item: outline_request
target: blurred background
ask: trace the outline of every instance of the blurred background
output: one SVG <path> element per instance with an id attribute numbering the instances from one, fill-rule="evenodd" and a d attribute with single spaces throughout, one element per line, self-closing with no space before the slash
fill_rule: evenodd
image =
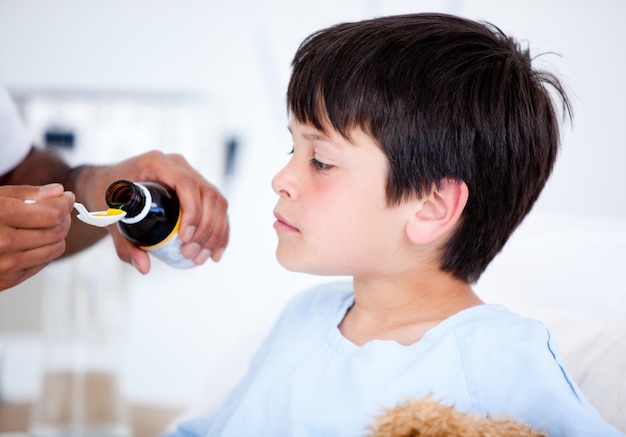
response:
<path id="1" fill-rule="evenodd" d="M 622 272 L 625 255 L 616 251 L 604 256 L 589 250 L 577 251 L 577 243 L 600 231 L 608 244 L 614 241 L 610 231 L 626 224 L 625 180 L 626 144 L 623 133 L 626 65 L 623 46 L 626 39 L 626 2 L 619 0 L 440 1 L 372 0 L 262 1 L 164 0 L 100 1 L 58 0 L 0 0 L 0 78 L 16 99 L 36 142 L 60 149 L 72 163 L 117 161 L 149 149 L 182 152 L 230 201 L 231 242 L 221 262 L 182 272 L 153 261 L 153 271 L 144 278 L 121 262 L 105 267 L 96 262 L 95 269 L 110 268 L 111 286 L 123 292 L 126 316 L 123 376 L 125 390 L 131 402 L 186 408 L 200 402 L 209 408 L 219 403 L 245 371 L 248 361 L 286 301 L 297 291 L 329 279 L 285 272 L 274 259 L 275 240 L 272 211 L 276 198 L 269 184 L 274 173 L 285 164 L 291 146 L 284 100 L 291 58 L 300 42 L 314 31 L 338 22 L 406 12 L 440 11 L 492 22 L 531 47 L 538 64 L 558 74 L 571 92 L 575 114 L 573 126 L 564 126 L 562 152 L 551 180 L 527 222 L 477 285 L 490 300 L 497 300 L 500 288 L 528 288 L 527 300 L 543 297 L 543 290 L 555 284 L 584 292 L 587 284 L 605 287 L 603 272 Z M 61 286 L 54 266 L 23 284 L 0 295 L 0 400 L 29 401 L 35 396 L 40 347 L 40 305 L 47 288 Z M 582 232 L 567 241 L 568 257 L 555 248 L 564 223 L 575 223 Z M 541 254 L 523 248 L 526 240 L 518 236 L 529 228 L 543 243 Z M 98 248 L 104 256 L 117 257 L 106 241 Z M 597 268 L 592 275 L 583 275 L 591 262 Z M 545 271 L 555 272 L 557 279 L 544 278 Z M 543 278 L 544 287 L 532 288 Z M 607 305 L 625 305 L 624 299 Z"/>

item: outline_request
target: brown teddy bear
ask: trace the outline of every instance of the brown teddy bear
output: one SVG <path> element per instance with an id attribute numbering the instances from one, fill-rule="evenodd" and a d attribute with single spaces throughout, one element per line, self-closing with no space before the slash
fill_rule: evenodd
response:
<path id="1" fill-rule="evenodd" d="M 461 413 L 452 406 L 447 406 L 429 396 L 423 399 L 410 399 L 384 411 L 368 429 L 372 432 L 367 437 L 547 437 L 546 433 L 538 432 L 522 423 L 506 419 L 495 419 L 490 416 L 484 417 L 469 413 Z"/>

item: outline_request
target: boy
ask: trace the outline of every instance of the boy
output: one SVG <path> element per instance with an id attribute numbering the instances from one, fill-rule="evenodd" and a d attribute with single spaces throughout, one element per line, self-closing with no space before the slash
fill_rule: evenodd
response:
<path id="1" fill-rule="evenodd" d="M 550 334 L 540 323 L 517 316 L 500 306 L 484 304 L 470 288 L 534 204 L 553 167 L 559 142 L 558 117 L 546 85 L 551 85 L 569 115 L 570 104 L 557 78 L 532 69 L 529 53 L 497 29 L 456 17 L 434 13 L 381 18 L 339 25 L 317 32 L 302 43 L 295 56 L 287 98 L 294 146 L 289 164 L 275 176 L 272 185 L 279 198 L 275 210 L 278 260 L 286 269 L 324 275 L 352 275 L 353 283 L 320 286 L 296 297 L 287 307 L 252 362 L 251 370 L 217 414 L 181 425 L 177 435 L 222 436 L 361 436 L 383 406 L 391 407 L 408 397 L 421 398 L 430 394 L 461 410 L 520 420 L 552 436 L 622 435 L 602 420 L 565 371 Z"/>

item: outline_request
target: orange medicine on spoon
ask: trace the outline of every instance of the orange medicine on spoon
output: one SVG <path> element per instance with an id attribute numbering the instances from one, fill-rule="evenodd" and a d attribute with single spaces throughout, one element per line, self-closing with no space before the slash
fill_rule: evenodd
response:
<path id="1" fill-rule="evenodd" d="M 126 212 L 126 216 L 117 223 L 120 232 L 129 240 L 156 257 L 177 268 L 189 268 L 195 265 L 192 260 L 184 257 L 181 250 L 182 242 L 178 236 L 181 213 L 180 203 L 174 191 L 167 187 L 155 182 L 134 182 L 126 180 L 118 180 L 109 186 L 106 192 L 106 202 L 109 208 L 122 210 Z"/>
<path id="2" fill-rule="evenodd" d="M 109 208 L 108 210 L 103 212 L 93 213 L 93 216 L 98 216 L 96 217 L 103 216 L 113 216 L 118 215 L 122 213 L 122 211 L 121 209 L 113 208 Z"/>

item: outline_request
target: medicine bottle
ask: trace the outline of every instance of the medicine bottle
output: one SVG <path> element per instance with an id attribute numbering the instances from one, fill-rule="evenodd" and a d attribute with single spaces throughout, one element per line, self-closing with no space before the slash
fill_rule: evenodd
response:
<path id="1" fill-rule="evenodd" d="M 189 268 L 195 265 L 192 260 L 184 257 L 181 250 L 182 242 L 178 236 L 181 213 L 180 203 L 174 191 L 167 187 L 155 182 L 134 182 L 126 180 L 118 180 L 110 185 L 106 192 L 106 202 L 109 207 L 121 209 L 126 212 L 125 217 L 119 221 L 117 225 L 122 234 L 129 240 L 156 257 L 177 268 Z"/>

